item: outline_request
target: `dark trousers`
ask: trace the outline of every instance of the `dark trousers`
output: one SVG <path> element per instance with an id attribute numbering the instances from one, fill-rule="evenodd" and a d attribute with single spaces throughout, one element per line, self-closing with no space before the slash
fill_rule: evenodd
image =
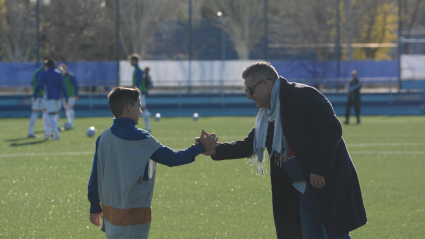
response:
<path id="1" fill-rule="evenodd" d="M 351 106 L 354 106 L 355 112 L 357 119 L 358 124 L 360 121 L 360 101 L 348 101 L 347 104 L 346 109 L 346 113 L 345 115 L 347 124 L 349 122 L 349 118 L 351 109 Z"/>
<path id="2" fill-rule="evenodd" d="M 299 194 L 297 190 L 292 186 L 292 181 L 284 170 L 275 164 L 274 159 L 270 161 L 270 169 L 272 189 L 272 194 L 273 212 L 274 218 L 277 237 L 279 239 L 302 239 L 302 233 L 300 216 L 299 207 Z"/>

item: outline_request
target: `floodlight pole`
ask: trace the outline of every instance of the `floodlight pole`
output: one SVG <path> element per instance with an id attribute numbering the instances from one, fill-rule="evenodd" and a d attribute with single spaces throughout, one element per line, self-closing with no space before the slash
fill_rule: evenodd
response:
<path id="1" fill-rule="evenodd" d="M 36 34 L 36 67 L 39 68 L 40 66 L 40 57 L 39 53 L 40 45 L 39 26 L 39 1 L 41 0 L 36 0 Z"/>
<path id="2" fill-rule="evenodd" d="M 337 5 L 336 14 L 337 12 L 336 21 L 337 32 L 336 47 L 336 60 L 337 66 L 336 73 L 337 83 L 336 88 L 337 86 L 337 92 L 339 92 L 339 88 L 340 70 L 340 30 L 340 0 L 338 0 L 336 1 Z"/>
<path id="3" fill-rule="evenodd" d="M 189 15 L 188 24 L 189 30 L 188 49 L 188 93 L 191 93 L 191 71 L 192 45 L 192 0 L 189 0 Z"/>
<path id="4" fill-rule="evenodd" d="M 225 35 L 225 29 L 224 31 L 225 25 L 225 21 L 224 17 L 222 18 L 220 18 L 222 26 L 222 60 L 225 61 L 226 59 L 226 52 Z"/>
<path id="5" fill-rule="evenodd" d="M 119 38 L 120 24 L 119 7 L 120 5 L 119 0 L 116 0 L 116 55 L 117 73 L 117 85 L 119 85 L 120 73 L 120 42 Z"/>
<path id="6" fill-rule="evenodd" d="M 268 0 L 265 0 L 264 3 L 264 29 L 265 33 L 264 38 L 264 57 L 265 61 L 268 61 L 268 17 L 267 19 L 268 11 Z"/>
<path id="7" fill-rule="evenodd" d="M 401 76 L 402 66 L 401 57 L 403 48 L 402 26 L 402 4 L 401 0 L 398 0 L 398 23 L 398 90 L 400 91 L 402 88 Z"/>

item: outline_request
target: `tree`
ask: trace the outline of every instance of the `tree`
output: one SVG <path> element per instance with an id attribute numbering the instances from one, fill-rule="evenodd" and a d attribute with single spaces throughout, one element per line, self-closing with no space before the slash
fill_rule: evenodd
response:
<path id="1" fill-rule="evenodd" d="M 204 1 L 201 7 L 202 7 L 203 16 L 209 19 L 218 27 L 224 30 L 229 35 L 231 40 L 240 60 L 244 60 L 249 59 L 249 53 L 258 42 L 264 34 L 264 0 L 217 0 L 215 1 Z M 217 12 L 221 12 L 222 16 L 218 17 Z"/>
<path id="2" fill-rule="evenodd" d="M 120 39 L 124 53 L 124 54 L 128 55 L 132 53 L 138 53 L 141 58 L 145 58 L 146 48 L 151 41 L 160 23 L 165 21 L 172 16 L 173 11 L 178 5 L 180 1 L 166 0 L 155 0 L 133 1 L 125 0 L 127 1 L 121 1 L 120 8 L 121 23 Z"/>
<path id="3" fill-rule="evenodd" d="M 335 19 L 336 13 L 336 1 L 332 0 L 324 0 L 320 1 L 308 0 L 289 0 L 274 5 L 274 8 L 280 9 L 279 13 L 274 15 L 272 19 L 271 30 L 274 42 L 282 42 L 291 49 L 293 54 L 308 54 L 314 51 L 317 60 L 327 60 L 331 57 L 333 49 L 332 45 L 335 41 L 336 23 Z"/>
<path id="4" fill-rule="evenodd" d="M 5 59 L 8 61 L 27 61 L 31 59 L 35 44 L 35 14 L 34 9 L 31 5 L 30 1 L 18 0 L 0 0 L 0 46 L 5 55 Z"/>
<path id="5" fill-rule="evenodd" d="M 76 0 L 72 1 L 62 0 L 55 0 L 49 5 L 41 8 L 41 19 L 42 55 L 51 56 L 59 60 L 65 61 L 92 60 L 96 59 L 103 60 L 111 59 L 110 55 L 114 53 L 110 48 L 114 45 L 115 41 L 113 27 L 115 25 L 113 19 L 108 15 L 103 4 L 103 0 Z"/>
<path id="6" fill-rule="evenodd" d="M 397 28 L 398 16 L 397 7 L 393 0 L 369 0 L 363 2 L 363 5 L 359 6 L 364 15 L 362 15 L 358 25 L 359 29 L 359 33 L 356 38 L 356 41 L 360 43 L 390 43 L 397 40 Z M 375 60 L 390 59 L 389 52 L 390 48 L 378 47 L 368 47 L 366 48 L 359 48 L 355 49 L 354 54 L 355 59 L 373 59 Z"/>
<path id="7" fill-rule="evenodd" d="M 411 38 L 412 33 L 413 29 L 417 24 L 417 20 L 421 17 L 425 17 L 424 10 L 424 1 L 422 0 L 403 0 L 402 3 L 402 25 L 403 23 L 402 29 L 404 29 L 405 30 L 404 37 L 408 39 Z M 409 53 L 410 51 L 410 44 L 404 44 L 404 53 Z"/>

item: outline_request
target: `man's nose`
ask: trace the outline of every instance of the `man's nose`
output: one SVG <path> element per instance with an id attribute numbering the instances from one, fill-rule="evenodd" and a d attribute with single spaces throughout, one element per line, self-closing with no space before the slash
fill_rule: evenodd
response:
<path id="1" fill-rule="evenodd" d="M 247 97 L 248 99 L 252 99 L 252 95 L 251 95 L 247 93 Z"/>

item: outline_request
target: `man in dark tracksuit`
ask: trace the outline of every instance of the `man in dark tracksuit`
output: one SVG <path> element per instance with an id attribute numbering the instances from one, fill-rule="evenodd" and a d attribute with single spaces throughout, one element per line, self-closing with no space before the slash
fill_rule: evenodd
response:
<path id="1" fill-rule="evenodd" d="M 276 70 L 269 63 L 259 62 L 249 66 L 244 70 L 243 77 L 248 98 L 254 100 L 257 108 L 273 110 L 273 102 L 278 101 L 279 118 L 273 115 L 275 121 L 266 120 L 266 132 L 257 131 L 260 113 L 257 117 L 256 127 L 252 130 L 244 140 L 221 144 L 215 149 L 205 153 L 215 160 L 234 159 L 252 156 L 258 146 L 257 134 L 266 136 L 265 146 L 271 155 L 270 159 L 273 211 L 277 236 L 279 239 L 284 238 L 350 238 L 348 232 L 366 224 L 367 220 L 358 178 L 357 174 L 343 138 L 341 125 L 333 110 L 331 103 L 322 94 L 312 87 L 296 83 L 291 83 L 282 77 L 278 77 Z M 274 135 L 283 135 L 283 142 L 290 154 L 284 149 L 284 154 L 279 153 L 274 149 L 280 144 L 274 144 L 277 139 Z M 291 170 L 300 171 L 302 179 L 293 179 Z M 301 189 L 294 186 L 301 181 L 305 183 Z M 288 162 L 292 162 L 293 169 L 284 168 Z M 281 127 L 281 134 L 277 134 L 276 127 Z M 277 90 L 279 97 L 274 97 Z M 285 159 L 284 155 L 290 157 Z"/>
<path id="2" fill-rule="evenodd" d="M 360 124 L 360 91 L 362 84 L 359 79 L 358 76 L 357 71 L 353 70 L 352 73 L 352 79 L 349 83 L 348 88 L 348 99 L 346 109 L 346 113 L 345 118 L 346 116 L 345 124 L 349 124 L 349 121 L 351 106 L 354 106 L 356 116 L 357 120 L 357 124 Z"/>

